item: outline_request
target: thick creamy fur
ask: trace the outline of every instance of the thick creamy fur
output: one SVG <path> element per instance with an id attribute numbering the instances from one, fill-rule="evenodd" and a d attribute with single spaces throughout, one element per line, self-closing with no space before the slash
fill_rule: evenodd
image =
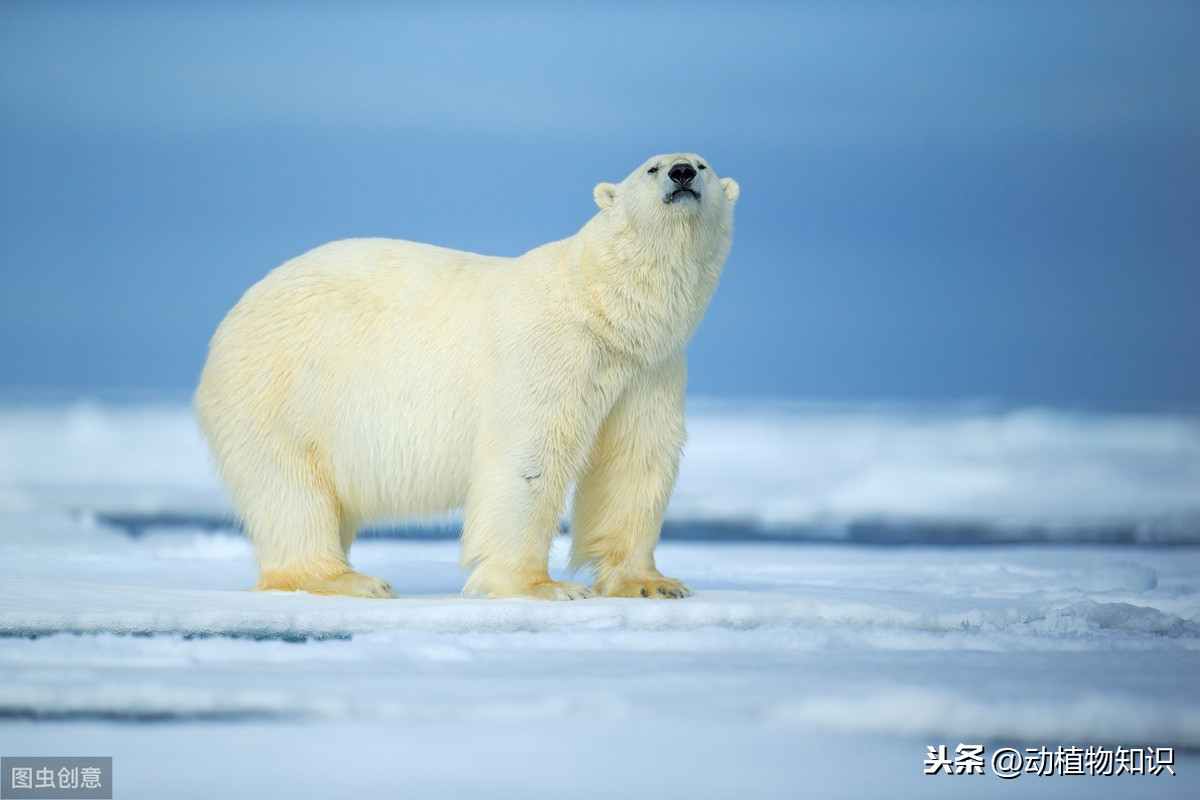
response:
<path id="1" fill-rule="evenodd" d="M 685 345 L 702 317 L 730 247 L 737 183 L 717 178 L 698 155 L 653 157 L 620 184 L 599 184 L 594 193 L 600 210 L 577 234 L 508 260 L 397 240 L 359 239 L 326 244 L 280 266 L 250 289 L 219 325 L 194 401 L 201 426 L 255 549 L 261 573 L 257 588 L 368 596 L 393 596 L 387 582 L 352 571 L 347 555 L 359 525 L 378 517 L 433 514 L 465 507 L 461 563 L 473 569 L 465 591 L 471 595 L 573 599 L 591 594 L 583 585 L 549 580 L 548 554 L 571 485 L 575 486 L 572 565 L 595 568 L 594 591 L 607 595 L 673 597 L 689 595 L 687 586 L 656 571 L 653 555 L 684 440 Z M 700 198 L 671 200 L 670 167 L 693 165 Z"/>

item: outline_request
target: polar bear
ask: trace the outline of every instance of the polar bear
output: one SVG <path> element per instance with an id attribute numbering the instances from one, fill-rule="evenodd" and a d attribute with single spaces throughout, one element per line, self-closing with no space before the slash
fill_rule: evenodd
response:
<path id="1" fill-rule="evenodd" d="M 388 239 L 352 239 L 325 244 L 278 267 L 248 291 L 217 327 L 195 397 L 195 409 L 219 470 L 255 548 L 260 574 L 256 588 L 369 597 L 395 597 L 388 582 L 353 571 L 347 557 L 358 526 L 373 519 L 464 510 L 461 555 L 468 596 L 574 599 L 592 595 L 669 598 L 688 596 L 691 589 L 655 569 L 654 552 L 684 443 L 685 345 L 701 320 L 731 246 L 733 208 L 740 190 L 733 178 L 718 179 L 706 161 L 693 153 L 653 157 L 618 184 L 600 183 L 593 191 L 599 211 L 577 234 L 510 259 Z M 595 570 L 593 587 L 550 580 L 547 557 L 572 485 L 574 489 L 572 567 Z"/>

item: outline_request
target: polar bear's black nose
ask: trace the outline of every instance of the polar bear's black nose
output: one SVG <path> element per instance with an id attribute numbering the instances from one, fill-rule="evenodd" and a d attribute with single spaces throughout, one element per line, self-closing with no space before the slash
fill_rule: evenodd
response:
<path id="1" fill-rule="evenodd" d="M 681 187 L 687 187 L 696 176 L 696 170 L 689 164 L 678 164 L 671 168 L 668 173 L 669 176 L 673 182 Z"/>

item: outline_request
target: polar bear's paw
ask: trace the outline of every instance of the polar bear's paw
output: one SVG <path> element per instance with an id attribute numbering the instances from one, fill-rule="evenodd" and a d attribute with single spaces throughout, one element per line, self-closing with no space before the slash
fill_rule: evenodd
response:
<path id="1" fill-rule="evenodd" d="M 256 589 L 261 590 L 304 591 L 312 594 L 333 595 L 368 598 L 396 598 L 396 594 L 388 582 L 382 579 L 351 571 L 347 571 L 330 577 L 311 576 L 300 576 L 293 574 L 280 574 L 262 575 Z"/>
<path id="2" fill-rule="evenodd" d="M 505 598 L 522 598 L 557 601 L 582 599 L 594 596 L 594 591 L 579 583 L 553 581 L 548 574 L 539 575 L 538 570 L 533 569 L 520 573 L 506 573 L 483 569 L 477 569 L 467 582 L 463 592 L 463 597 L 496 599 Z"/>
<path id="3" fill-rule="evenodd" d="M 604 596 L 667 599 L 677 599 L 692 596 L 692 590 L 677 579 L 656 576 L 643 579 L 628 580 L 607 588 L 601 592 Z"/>
<path id="4" fill-rule="evenodd" d="M 325 581 L 317 588 L 306 588 L 310 593 L 343 595 L 347 596 L 369 598 L 395 598 L 397 595 L 388 582 L 379 578 L 351 571 Z"/>
<path id="5" fill-rule="evenodd" d="M 532 585 L 522 596 L 538 599 L 549 600 L 572 600 L 593 597 L 593 592 L 587 587 L 577 583 L 554 581 L 548 581 Z"/>

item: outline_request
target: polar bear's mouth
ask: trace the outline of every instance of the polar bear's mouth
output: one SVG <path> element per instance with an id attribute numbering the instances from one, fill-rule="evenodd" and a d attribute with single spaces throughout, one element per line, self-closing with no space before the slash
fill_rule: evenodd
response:
<path id="1" fill-rule="evenodd" d="M 684 187 L 674 190 L 668 197 L 666 202 L 670 204 L 683 200 L 690 200 L 698 202 L 700 198 L 699 192 L 693 189 Z"/>

